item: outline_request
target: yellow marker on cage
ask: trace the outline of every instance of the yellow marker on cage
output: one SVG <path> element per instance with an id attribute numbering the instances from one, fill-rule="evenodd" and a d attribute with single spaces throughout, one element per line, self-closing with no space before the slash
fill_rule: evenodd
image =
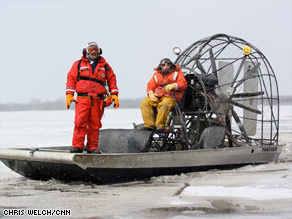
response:
<path id="1" fill-rule="evenodd" d="M 243 49 L 244 56 L 245 55 L 249 55 L 251 52 L 251 47 L 247 46 L 246 45 Z"/>

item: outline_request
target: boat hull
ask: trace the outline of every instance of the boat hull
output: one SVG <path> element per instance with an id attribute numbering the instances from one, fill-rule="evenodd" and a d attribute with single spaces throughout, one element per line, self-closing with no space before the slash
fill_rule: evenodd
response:
<path id="1" fill-rule="evenodd" d="M 69 148 L 59 147 L 32 149 L 0 149 L 0 160 L 11 169 L 20 174 L 31 179 L 46 180 L 54 178 L 60 180 L 77 181 L 89 181 L 97 183 L 112 183 L 146 179 L 155 176 L 170 175 L 214 169 L 229 169 L 251 164 L 262 164 L 277 161 L 283 146 L 263 146 L 261 147 L 241 147 L 212 149 L 162 152 L 132 153 L 106 153 L 99 155 L 85 154 L 87 153 L 77 154 L 68 153 Z"/>

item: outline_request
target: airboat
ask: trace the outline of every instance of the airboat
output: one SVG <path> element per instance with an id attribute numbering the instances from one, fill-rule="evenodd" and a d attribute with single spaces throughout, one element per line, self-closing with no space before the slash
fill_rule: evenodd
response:
<path id="1" fill-rule="evenodd" d="M 217 34 L 197 41 L 181 52 L 180 48 L 174 47 L 174 53 L 178 56 L 174 63 L 180 65 L 188 84 L 181 102 L 177 104 L 168 117 L 164 131 L 148 131 L 140 129 L 141 125 L 134 124 L 134 129 L 106 129 L 100 131 L 100 147 L 103 153 L 99 155 L 95 155 L 83 153 L 77 154 L 68 153 L 70 146 L 58 147 L 25 148 L 9 149 L 0 149 L 0 159 L 9 168 L 26 177 L 33 179 L 47 180 L 53 178 L 61 180 L 69 180 L 90 181 L 98 183 L 111 183 L 146 179 L 154 176 L 179 174 L 196 171 L 203 171 L 213 169 L 229 169 L 251 164 L 262 164 L 277 161 L 283 146 L 278 144 L 279 130 L 279 98 L 277 81 L 270 63 L 260 50 L 248 42 L 240 38 L 224 34 Z"/>

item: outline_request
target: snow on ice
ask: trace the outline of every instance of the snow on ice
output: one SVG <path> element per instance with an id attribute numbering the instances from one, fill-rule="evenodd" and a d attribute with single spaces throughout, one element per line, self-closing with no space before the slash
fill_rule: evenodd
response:
<path id="1" fill-rule="evenodd" d="M 109 185 L 102 185 L 80 182 L 62 182 L 57 180 L 39 181 L 27 179 L 13 172 L 1 163 L 0 168 L 0 213 L 5 209 L 18 209 L 23 208 L 46 209 L 50 208 L 57 209 L 71 209 L 71 218 L 87 218 L 91 217 L 108 218 L 224 218 L 292 218 L 292 106 L 280 106 L 280 144 L 284 145 L 283 151 L 280 157 L 280 162 L 254 166 L 250 165 L 238 169 L 221 171 L 215 170 L 204 172 L 197 172 L 172 176 L 153 177 L 149 180 Z M 0 148 L 33 147 L 67 145 L 71 145 L 73 130 L 74 111 L 68 111 L 0 112 Z M 140 109 L 107 109 L 103 118 L 103 128 L 133 128 L 132 123 L 142 123 Z"/>

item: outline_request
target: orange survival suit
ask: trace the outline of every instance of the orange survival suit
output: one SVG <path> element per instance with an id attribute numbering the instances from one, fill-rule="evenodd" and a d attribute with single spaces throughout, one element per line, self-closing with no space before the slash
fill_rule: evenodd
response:
<path id="1" fill-rule="evenodd" d="M 176 84 L 176 88 L 174 91 L 174 95 L 179 102 L 182 98 L 184 94 L 184 90 L 186 89 L 187 85 L 187 83 L 183 74 L 180 69 L 179 65 L 177 65 L 173 70 L 166 75 L 163 74 L 163 73 L 158 70 L 158 67 L 154 68 L 155 72 L 156 71 L 150 80 L 147 85 L 147 91 L 146 89 L 147 94 L 151 91 L 152 91 L 158 95 L 158 97 L 166 96 L 167 97 L 172 97 L 172 96 L 171 92 L 167 92 L 165 89 L 165 85 L 169 84 L 174 83 Z"/>
<path id="2" fill-rule="evenodd" d="M 99 129 L 102 127 L 101 120 L 104 110 L 103 106 L 104 96 L 107 92 L 106 87 L 106 80 L 110 94 L 118 95 L 118 88 L 115 74 L 110 66 L 102 56 L 99 57 L 94 72 L 88 58 L 82 56 L 81 60 L 75 61 L 70 70 L 67 76 L 66 91 L 66 95 L 70 94 L 74 95 L 75 90 L 77 93 L 77 101 L 75 109 L 75 124 L 72 145 L 73 147 L 77 147 L 83 150 L 85 137 L 87 134 L 87 151 L 91 151 L 98 148 L 99 136 Z"/>
<path id="3" fill-rule="evenodd" d="M 149 96 L 150 91 L 156 94 L 158 98 L 158 101 L 154 102 L 148 96 L 141 102 L 140 106 L 145 128 L 154 129 L 156 128 L 158 130 L 164 128 L 167 117 L 169 113 L 175 105 L 175 101 L 170 91 L 166 91 L 165 86 L 169 84 L 175 84 L 175 88 L 173 91 L 176 98 L 179 102 L 181 100 L 184 94 L 184 90 L 186 89 L 187 85 L 186 79 L 180 69 L 179 65 L 172 65 L 175 67 L 167 74 L 160 72 L 159 67 L 154 68 L 155 72 L 150 80 L 147 85 L 147 89 L 146 91 Z M 157 116 L 154 115 L 153 107 L 157 107 Z"/>

